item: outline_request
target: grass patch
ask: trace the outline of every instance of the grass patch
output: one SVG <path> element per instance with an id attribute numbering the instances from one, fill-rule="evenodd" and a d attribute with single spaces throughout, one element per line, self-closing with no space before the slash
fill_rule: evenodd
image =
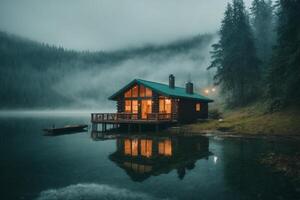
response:
<path id="1" fill-rule="evenodd" d="M 291 107 L 284 110 L 272 113 L 267 113 L 264 109 L 264 105 L 260 104 L 255 104 L 255 105 L 233 110 L 228 110 L 224 112 L 222 121 L 218 120 L 208 120 L 204 122 L 200 122 L 193 124 L 187 126 L 191 131 L 196 132 L 211 130 L 232 131 L 241 134 L 255 134 L 278 135 L 300 135 L 300 109 L 297 107 Z"/>

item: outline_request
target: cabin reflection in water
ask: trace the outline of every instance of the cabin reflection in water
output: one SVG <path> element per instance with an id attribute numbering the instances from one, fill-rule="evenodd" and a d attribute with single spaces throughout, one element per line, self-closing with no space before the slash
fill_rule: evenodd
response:
<path id="1" fill-rule="evenodd" d="M 137 181 L 143 181 L 151 176 L 156 176 L 164 173 L 168 173 L 173 170 L 177 170 L 179 179 L 183 179 L 187 170 L 192 170 L 195 166 L 196 161 L 203 158 L 207 159 L 210 154 L 209 149 L 209 141 L 207 137 L 201 136 L 164 136 L 142 135 L 122 135 L 116 139 L 117 150 L 108 157 L 120 167 L 125 170 L 132 180 Z"/>

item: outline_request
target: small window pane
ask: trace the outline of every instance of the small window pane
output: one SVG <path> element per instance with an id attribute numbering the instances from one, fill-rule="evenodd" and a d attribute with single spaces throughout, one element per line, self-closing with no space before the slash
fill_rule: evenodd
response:
<path id="1" fill-rule="evenodd" d="M 142 85 L 140 85 L 140 97 L 145 97 L 146 93 L 146 88 Z"/>
<path id="2" fill-rule="evenodd" d="M 165 107 L 164 102 L 165 102 L 164 99 L 159 99 L 159 111 L 160 113 L 164 113 L 165 110 L 164 105 Z"/>
<path id="3" fill-rule="evenodd" d="M 138 97 L 138 85 L 135 85 L 132 89 L 132 97 Z"/>
<path id="4" fill-rule="evenodd" d="M 125 100 L 125 112 L 129 112 L 130 114 L 131 110 L 131 101 L 129 100 Z"/>
<path id="5" fill-rule="evenodd" d="M 167 113 L 171 113 L 171 100 L 169 99 L 165 99 L 165 112 Z"/>
<path id="6" fill-rule="evenodd" d="M 148 88 L 146 88 L 146 97 L 152 97 L 152 90 Z"/>
<path id="7" fill-rule="evenodd" d="M 201 109 L 201 105 L 202 104 L 198 103 L 196 105 L 196 110 L 198 113 Z"/>
<path id="8" fill-rule="evenodd" d="M 127 92 L 126 91 L 124 96 L 127 97 L 131 97 L 131 89 L 129 90 Z"/>
<path id="9" fill-rule="evenodd" d="M 132 103 L 132 113 L 136 114 L 137 112 L 138 114 L 138 101 L 137 100 L 133 100 Z"/>

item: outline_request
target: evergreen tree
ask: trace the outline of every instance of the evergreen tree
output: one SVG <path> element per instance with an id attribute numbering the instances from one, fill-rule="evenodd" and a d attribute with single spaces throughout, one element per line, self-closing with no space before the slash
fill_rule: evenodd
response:
<path id="1" fill-rule="evenodd" d="M 251 29 L 248 14 L 245 9 L 244 4 L 242 0 L 233 0 L 233 4 L 228 4 L 223 21 L 222 22 L 220 33 L 220 39 L 218 43 L 213 45 L 212 58 L 211 64 L 207 69 L 216 68 L 215 83 L 221 86 L 223 94 L 225 94 L 228 105 L 233 106 L 239 106 L 244 105 L 255 99 L 258 94 L 258 87 L 260 79 L 260 75 L 258 67 L 259 62 L 256 56 L 256 52 L 253 39 L 253 35 Z"/>
<path id="2" fill-rule="evenodd" d="M 277 42 L 272 58 L 272 62 L 269 69 L 268 74 L 268 95 L 274 102 L 278 102 L 285 105 L 293 103 L 300 104 L 300 92 L 299 88 L 300 82 L 300 0 L 279 0 L 278 3 L 279 8 L 278 9 Z"/>
<path id="3" fill-rule="evenodd" d="M 272 48 L 274 44 L 275 38 L 275 31 L 274 22 L 275 24 L 273 13 L 272 1 L 270 0 L 254 0 L 252 3 L 251 11 L 252 19 L 251 17 L 252 26 L 254 31 L 255 45 L 257 50 L 257 54 L 258 58 L 262 61 L 261 65 L 264 71 L 265 68 L 268 64 L 270 60 L 272 53 Z"/>

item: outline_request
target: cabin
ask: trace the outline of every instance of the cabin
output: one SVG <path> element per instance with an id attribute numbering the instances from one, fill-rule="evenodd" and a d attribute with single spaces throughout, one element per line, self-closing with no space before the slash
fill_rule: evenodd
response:
<path id="1" fill-rule="evenodd" d="M 169 84 L 165 84 L 139 79 L 135 79 L 109 97 L 109 100 L 116 101 L 117 109 L 117 113 L 92 113 L 91 119 L 92 123 L 115 124 L 146 124 L 179 123 L 189 123 L 197 120 L 198 119 L 206 119 L 208 116 L 208 104 L 214 101 L 198 93 L 194 92 L 193 83 L 189 81 L 186 83 L 185 87 L 177 87 L 175 84 L 175 77 L 171 74 L 169 77 Z"/>
<path id="2" fill-rule="evenodd" d="M 116 140 L 116 151 L 109 156 L 109 159 L 126 172 L 133 181 L 141 182 L 153 176 L 156 176 L 160 174 L 166 174 L 174 170 L 177 171 L 178 178 L 183 179 L 187 171 L 191 171 L 195 166 L 195 163 L 200 159 L 207 159 L 212 154 L 209 150 L 209 141 L 207 137 L 201 136 L 186 136 L 180 135 L 172 136 L 151 134 L 153 135 L 120 135 Z"/>

